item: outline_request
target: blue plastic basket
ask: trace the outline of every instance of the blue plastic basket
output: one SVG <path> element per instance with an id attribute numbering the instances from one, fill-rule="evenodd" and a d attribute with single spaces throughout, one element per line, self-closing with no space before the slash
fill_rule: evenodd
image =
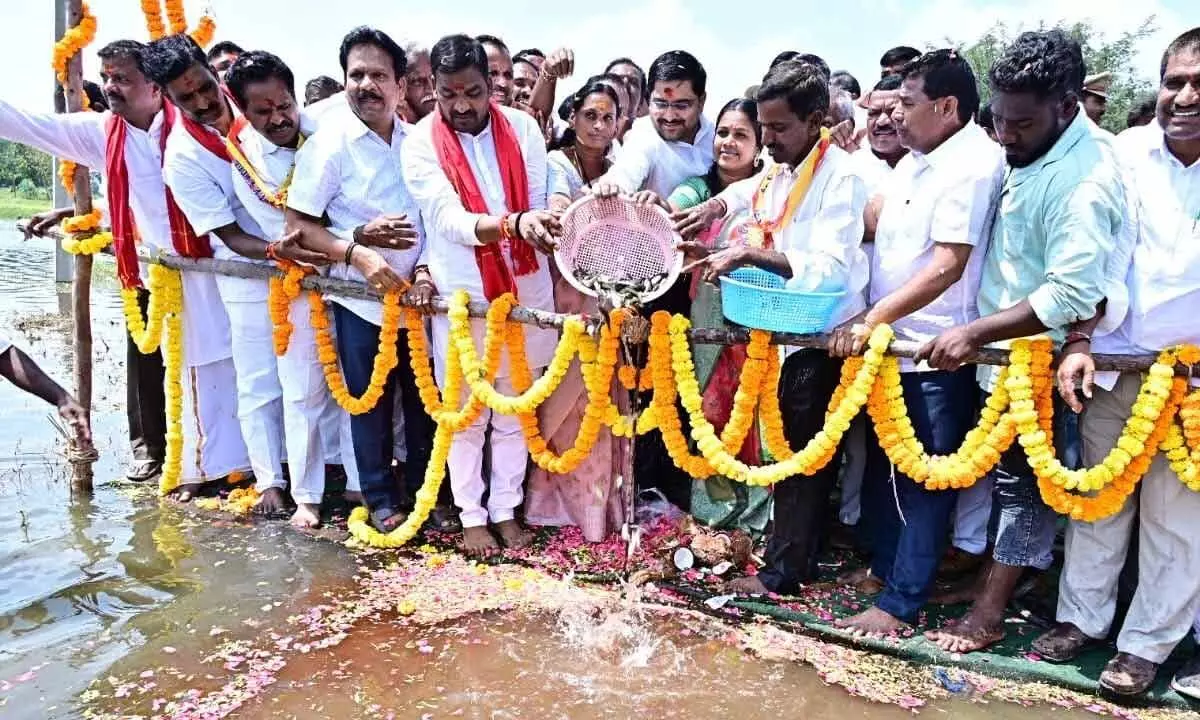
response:
<path id="1" fill-rule="evenodd" d="M 722 311 L 727 320 L 749 328 L 799 334 L 823 332 L 844 297 L 846 292 L 807 292 L 785 289 L 785 279 L 773 273 L 756 268 L 742 268 L 720 278 L 722 297 Z"/>

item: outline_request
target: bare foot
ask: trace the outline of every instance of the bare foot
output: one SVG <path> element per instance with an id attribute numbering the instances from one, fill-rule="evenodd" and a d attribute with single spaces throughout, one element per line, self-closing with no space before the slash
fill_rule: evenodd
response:
<path id="1" fill-rule="evenodd" d="M 300 528 L 315 528 L 320 526 L 320 505 L 300 503 L 290 519 L 290 524 L 295 527 Z"/>
<path id="2" fill-rule="evenodd" d="M 533 534 L 529 531 L 521 526 L 515 519 L 498 522 L 494 525 L 495 529 L 498 534 L 503 545 L 509 549 L 518 550 L 526 548 L 533 543 Z"/>
<path id="3" fill-rule="evenodd" d="M 254 507 L 254 513 L 263 516 L 269 516 L 280 515 L 287 512 L 287 498 L 282 489 L 276 487 L 272 487 L 265 490 L 260 496 Z"/>
<path id="4" fill-rule="evenodd" d="M 175 489 L 173 497 L 178 503 L 188 503 L 199 493 L 203 486 L 203 483 L 193 483 L 181 485 Z"/>
<path id="5" fill-rule="evenodd" d="M 928 601 L 932 604 L 945 605 L 967 604 L 976 600 L 981 591 L 979 579 L 972 577 L 944 587 L 941 591 L 933 594 Z"/>
<path id="6" fill-rule="evenodd" d="M 878 595 L 885 588 L 885 583 L 879 578 L 871 573 L 870 568 L 862 568 L 840 575 L 837 580 L 838 584 L 851 586 L 858 593 L 870 596 Z"/>
<path id="7" fill-rule="evenodd" d="M 926 632 L 925 637 L 946 652 L 954 654 L 964 654 L 985 649 L 1005 638 L 1002 616 L 995 618 L 982 617 L 982 613 L 976 615 L 975 607 L 955 623 L 949 623 L 942 628 Z"/>
<path id="8" fill-rule="evenodd" d="M 853 637 L 881 639 L 891 634 L 900 632 L 908 628 L 908 625 L 886 612 L 876 607 L 872 607 L 857 615 L 835 621 L 834 626 L 848 631 Z"/>
<path id="9" fill-rule="evenodd" d="M 757 576 L 745 576 L 729 582 L 726 586 L 728 590 L 734 593 L 745 595 L 764 595 L 770 592 Z"/>
<path id="10" fill-rule="evenodd" d="M 364 497 L 362 493 L 357 491 L 350 491 L 348 490 L 344 492 L 343 497 L 344 501 L 348 504 L 364 504 Z"/>
<path id="11" fill-rule="evenodd" d="M 463 550 L 469 556 L 476 557 L 487 556 L 500 551 L 500 545 L 487 527 L 483 526 L 463 528 Z"/>

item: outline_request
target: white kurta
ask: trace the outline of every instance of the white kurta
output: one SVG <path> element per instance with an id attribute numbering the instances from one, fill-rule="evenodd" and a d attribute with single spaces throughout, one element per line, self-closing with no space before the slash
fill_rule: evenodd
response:
<path id="1" fill-rule="evenodd" d="M 474 300 L 486 300 L 474 249 L 479 244 L 474 231 L 480 215 L 467 211 L 439 163 L 432 140 L 432 127 L 437 115 L 430 115 L 416 126 L 404 149 L 404 175 L 422 211 L 428 235 L 428 262 L 432 278 L 443 295 L 465 288 Z M 518 419 L 485 411 L 473 425 L 453 437 L 449 457 L 451 484 L 464 528 L 511 520 L 523 498 L 523 483 L 529 458 Z M 492 217 L 509 214 L 497 158 L 491 124 L 477 136 L 458 133 L 463 150 Z M 527 173 L 530 209 L 546 208 L 546 153 L 544 139 L 535 121 L 524 112 L 501 108 L 518 138 Z M 537 272 L 515 278 L 520 304 L 546 310 L 554 310 L 553 284 L 549 269 L 550 259 L 539 254 Z M 557 332 L 525 326 L 526 347 L 530 366 L 536 371 L 548 364 L 557 341 Z M 449 327 L 447 317 L 440 315 L 433 320 L 433 337 L 440 378 L 444 379 Z M 502 392 L 513 394 L 505 363 L 496 384 Z M 490 450 L 491 480 L 485 483 L 482 473 L 485 443 Z M 484 333 L 483 321 L 472 322 L 477 347 L 482 348 Z M 486 488 L 489 497 L 486 509 L 481 502 Z"/>
<path id="2" fill-rule="evenodd" d="M 665 200 L 681 184 L 689 178 L 706 174 L 712 166 L 715 126 L 703 113 L 699 120 L 699 127 L 693 142 L 669 141 L 662 139 L 651 117 L 639 118 L 626 135 L 611 169 L 596 182 L 600 183 L 613 183 L 629 194 L 645 189 L 653 191 Z"/>
<path id="3" fill-rule="evenodd" d="M 358 474 L 349 433 L 349 416 L 332 398 L 317 354 L 315 334 L 306 293 L 302 293 L 289 307 L 289 319 L 293 328 L 287 352 L 276 360 L 282 392 L 285 451 L 288 463 L 292 498 L 296 503 L 321 504 L 325 485 L 325 464 L 330 458 L 329 448 L 334 448 L 332 462 L 345 466 L 349 489 L 358 489 Z M 238 136 L 245 157 L 269 192 L 275 193 L 290 175 L 294 166 L 296 151 L 290 148 L 276 146 L 247 124 Z M 236 196 L 270 242 L 284 235 L 284 212 L 260 198 L 238 169 L 232 166 L 232 175 Z"/>
<path id="4" fill-rule="evenodd" d="M 265 280 L 217 276 L 217 286 L 230 323 L 232 356 L 236 372 L 237 414 L 259 492 L 287 485 L 282 470 L 284 440 L 282 394 L 273 346 L 272 328 L 267 301 L 267 284 Z M 226 246 L 213 230 L 234 223 L 248 234 L 261 238 L 263 233 L 235 194 L 230 163 L 212 153 L 191 136 L 180 121 L 167 139 L 163 171 L 164 179 L 197 236 L 208 236 L 215 258 L 246 260 Z M 205 129 L 219 138 L 215 130 Z"/>
<path id="5" fill-rule="evenodd" d="M 1073 623 L 1092 638 L 1106 637 L 1116 614 L 1118 578 L 1124 566 L 1134 532 L 1138 532 L 1138 586 L 1117 638 L 1117 649 L 1157 663 L 1162 663 L 1192 626 L 1200 605 L 1200 496 L 1182 484 L 1161 453 L 1155 459 L 1137 491 L 1117 514 L 1093 523 L 1070 521 L 1066 537 L 1067 553 L 1061 580 L 1057 620 Z M 1200 327 L 1194 318 L 1200 303 L 1200 162 L 1185 167 L 1167 148 L 1162 127 L 1156 122 L 1124 132 L 1114 142 L 1140 227 L 1128 274 L 1129 310 L 1117 332 L 1094 339 L 1093 352 L 1146 353 L 1177 345 L 1200 343 Z M 1116 380 L 1107 377 L 1082 415 L 1083 461 L 1088 466 L 1100 462 L 1116 440 L 1136 398 L 1141 379 L 1137 373 L 1124 373 Z"/>
<path id="6" fill-rule="evenodd" d="M 217 478 L 232 471 L 249 470 L 246 448 L 239 432 L 220 431 L 222 427 L 236 424 L 236 395 L 232 383 L 203 381 L 209 377 L 233 377 L 229 323 L 218 293 L 213 274 L 182 272 L 183 298 L 184 409 L 185 445 L 182 474 L 184 483 Z M 0 100 L 0 136 L 95 169 L 105 169 L 106 125 L 110 113 L 45 114 L 21 111 Z M 162 113 L 158 114 L 147 132 L 128 125 L 126 134 L 125 159 L 129 180 L 130 202 L 142 252 L 175 254 L 171 239 L 162 169 L 161 137 Z M 202 379 L 194 384 L 188 381 L 189 370 L 197 370 Z"/>
<path id="7" fill-rule="evenodd" d="M 853 170 L 849 155 L 835 146 L 830 146 L 812 178 L 810 186 L 790 222 L 774 239 L 774 249 L 787 257 L 795 278 L 814 272 L 839 278 L 844 282 L 845 297 L 827 324 L 826 330 L 836 327 L 864 309 L 863 290 L 868 284 L 869 263 L 861 247 L 864 228 L 863 212 L 868 201 L 865 183 Z M 778 217 L 786 203 L 788 195 L 799 176 L 795 168 L 785 167 L 774 178 L 763 194 L 763 212 L 766 217 Z M 771 172 L 769 166 L 758 175 L 728 186 L 718 197 L 725 202 L 729 217 L 751 209 L 752 197 L 766 173 Z M 788 347 L 788 354 L 796 349 Z"/>

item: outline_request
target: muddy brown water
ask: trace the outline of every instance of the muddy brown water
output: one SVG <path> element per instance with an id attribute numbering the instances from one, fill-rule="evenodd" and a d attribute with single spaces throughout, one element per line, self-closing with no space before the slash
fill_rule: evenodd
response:
<path id="1" fill-rule="evenodd" d="M 96 363 L 95 432 L 102 454 L 93 495 L 71 494 L 47 407 L 0 381 L 0 718 L 69 718 L 97 711 L 127 714 L 148 713 L 148 697 L 169 696 L 203 682 L 210 671 L 201 660 L 222 639 L 255 636 L 256 627 L 298 614 L 330 595 L 353 592 L 357 564 L 348 550 L 334 543 L 315 541 L 275 524 L 246 525 L 200 521 L 117 479 L 125 459 L 124 346 L 119 302 L 109 260 L 101 259 L 94 297 Z M 656 632 L 663 640 L 638 661 L 581 651 L 550 616 L 512 612 L 473 616 L 442 627 L 398 629 L 388 624 L 361 623 L 334 649 L 290 659 L 274 684 L 235 713 L 234 717 L 377 717 L 387 708 L 398 718 L 564 718 L 685 717 L 885 719 L 911 716 L 907 710 L 863 701 L 823 682 L 812 669 L 798 663 L 764 661 L 666 620 Z M 59 380 L 70 382 L 70 325 L 62 319 L 67 305 L 52 283 L 52 245 L 43 239 L 26 242 L 10 226 L 0 226 L 0 331 L 29 352 Z M 971 718 L 1072 717 L 1067 711 L 948 701 L 921 710 L 926 715 Z M 144 688 L 93 703 L 80 697 L 96 679 L 109 686 L 133 676 Z"/>

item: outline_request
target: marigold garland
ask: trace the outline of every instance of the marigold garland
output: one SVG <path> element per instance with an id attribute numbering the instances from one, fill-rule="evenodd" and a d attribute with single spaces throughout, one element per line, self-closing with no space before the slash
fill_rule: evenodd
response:
<path id="1" fill-rule="evenodd" d="M 170 34 L 178 34 L 187 31 L 187 24 L 183 0 L 164 0 L 165 11 Z"/>
<path id="2" fill-rule="evenodd" d="M 340 407 L 352 415 L 359 415 L 372 410 L 381 398 L 388 376 L 398 363 L 396 347 L 402 315 L 399 290 L 386 292 L 382 299 L 383 322 L 380 328 L 378 352 L 375 358 L 368 386 L 359 397 L 352 396 L 348 390 L 338 364 L 337 355 L 324 302 L 318 293 L 309 293 L 310 319 L 315 331 L 319 359 L 331 394 Z"/>
<path id="3" fill-rule="evenodd" d="M 1161 446 L 1171 467 L 1181 482 L 1193 491 L 1200 492 L 1200 390 L 1193 389 L 1182 399 L 1178 413 L 1179 424 L 1172 423 Z M 1186 346 L 1178 351 L 1181 359 L 1186 355 L 1189 361 L 1194 357 L 1194 346 Z"/>
<path id="4" fill-rule="evenodd" d="M 182 449 L 183 441 L 182 416 L 183 330 L 182 326 L 183 296 L 181 275 L 179 271 L 152 264 L 151 269 L 152 282 L 157 278 L 151 299 L 151 307 L 157 307 L 166 317 L 159 320 L 158 328 L 166 329 L 166 344 L 164 353 L 166 416 L 167 421 L 165 458 L 159 486 L 160 493 L 164 495 L 174 490 L 180 485 L 182 468 Z M 156 267 L 161 272 L 155 273 Z"/>
<path id="5" fill-rule="evenodd" d="M 174 312 L 182 306 L 182 285 L 176 298 L 171 287 L 176 281 L 175 271 L 158 264 L 150 264 L 148 271 L 148 290 L 150 296 L 147 311 L 147 318 L 143 320 L 138 301 L 137 288 L 121 288 L 121 295 L 127 330 L 141 353 L 149 354 L 159 350 L 164 320 L 169 313 Z"/>
<path id="6" fill-rule="evenodd" d="M 141 6 L 150 40 L 157 40 L 166 35 L 166 29 L 163 20 L 161 0 L 141 0 Z"/>
<path id="7" fill-rule="evenodd" d="M 207 48 L 212 42 L 214 38 L 216 29 L 215 21 L 210 15 L 206 14 L 201 17 L 196 26 L 190 33 L 192 39 L 202 48 Z"/>
<path id="8" fill-rule="evenodd" d="M 102 220 L 102 212 L 98 209 L 94 209 L 85 215 L 79 215 L 66 218 L 62 223 L 61 228 L 65 233 L 72 234 L 78 234 L 93 231 L 98 229 Z"/>
<path id="9" fill-rule="evenodd" d="M 276 263 L 284 275 L 272 276 L 268 283 L 269 292 L 268 297 L 269 311 L 273 327 L 273 344 L 275 355 L 282 357 L 288 349 L 293 328 L 290 318 L 290 309 L 292 302 L 300 296 L 301 290 L 300 284 L 304 277 L 314 271 L 287 260 L 281 260 Z"/>
<path id="10" fill-rule="evenodd" d="M 62 247 L 65 252 L 74 255 L 93 255 L 102 251 L 113 242 L 113 236 L 111 232 L 99 232 L 83 238 L 72 235 L 66 236 L 62 241 Z"/>
<path id="11" fill-rule="evenodd" d="M 71 60 L 95 39 L 97 28 L 97 19 L 91 12 L 87 3 L 81 3 L 81 17 L 78 24 L 68 29 L 60 39 L 54 45 L 52 62 L 59 84 L 65 88 L 69 85 L 67 68 Z"/>

